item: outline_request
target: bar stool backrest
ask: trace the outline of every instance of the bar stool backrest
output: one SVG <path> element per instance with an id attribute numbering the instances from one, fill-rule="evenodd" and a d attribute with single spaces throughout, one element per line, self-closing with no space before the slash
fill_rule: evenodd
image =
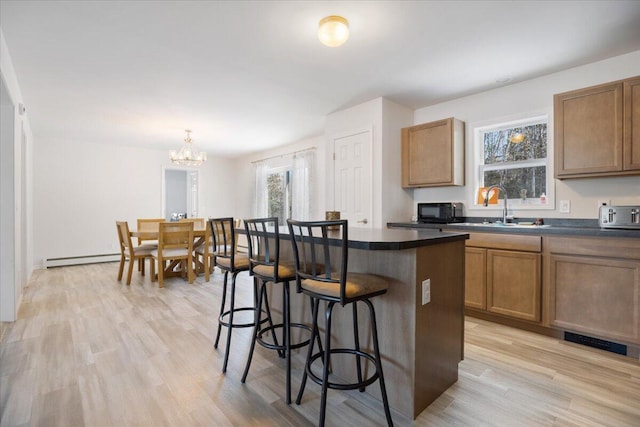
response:
<path id="1" fill-rule="evenodd" d="M 270 217 L 268 218 L 246 219 L 244 221 L 248 246 L 248 253 L 250 264 L 250 270 L 252 275 L 257 275 L 267 281 L 279 282 L 277 275 L 279 264 L 279 242 L 278 217 Z M 272 274 L 267 273 L 272 272 Z"/>
<path id="2" fill-rule="evenodd" d="M 296 288 L 299 293 L 303 290 L 305 280 L 311 280 L 325 283 L 329 286 L 339 287 L 340 298 L 336 300 L 342 305 L 348 303 L 345 294 L 347 279 L 348 253 L 348 220 L 314 221 L 303 221 L 289 220 L 287 221 L 293 249 L 296 268 Z M 327 299 L 327 295 L 317 295 L 323 299 Z M 334 246 L 334 250 L 330 252 L 330 246 Z"/>
<path id="3" fill-rule="evenodd" d="M 213 218 L 209 219 L 210 232 L 213 239 L 213 248 L 215 252 L 216 258 L 224 258 L 229 259 L 230 266 L 235 266 L 235 256 L 236 240 L 234 224 L 234 217 L 226 217 L 224 218 Z"/>

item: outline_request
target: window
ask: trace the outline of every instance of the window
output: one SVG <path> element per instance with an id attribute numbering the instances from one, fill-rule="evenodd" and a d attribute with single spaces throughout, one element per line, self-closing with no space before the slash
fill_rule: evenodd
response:
<path id="1" fill-rule="evenodd" d="M 286 220 L 292 218 L 302 220 L 309 220 L 311 215 L 313 166 L 315 161 L 315 149 L 310 149 L 304 151 L 255 162 L 255 182 L 254 215 L 258 217 L 279 217 L 279 225 L 286 225 Z"/>
<path id="2" fill-rule="evenodd" d="M 539 208 L 547 204 L 547 197 L 552 200 L 551 178 L 548 173 L 549 169 L 547 115 L 505 123 L 497 124 L 475 128 L 475 146 L 479 148 L 477 184 L 476 188 L 498 185 L 505 189 L 510 203 L 519 203 L 518 208 L 534 207 Z M 504 198 L 504 194 L 499 197 Z"/>
<path id="3" fill-rule="evenodd" d="M 291 218 L 292 213 L 291 196 L 292 189 L 291 182 L 291 178 L 292 172 L 290 168 L 283 170 L 277 170 L 269 171 L 266 178 L 267 182 L 266 190 L 267 192 L 267 217 L 277 217 L 280 219 L 279 224 L 284 226 L 284 219 Z"/>

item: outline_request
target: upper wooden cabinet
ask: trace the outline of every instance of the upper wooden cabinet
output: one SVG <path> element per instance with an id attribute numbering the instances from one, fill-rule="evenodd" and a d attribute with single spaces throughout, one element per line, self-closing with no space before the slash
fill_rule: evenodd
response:
<path id="1" fill-rule="evenodd" d="M 456 186 L 464 186 L 464 122 L 453 118 L 446 119 L 414 126 L 402 129 L 402 186 L 406 188 L 421 187 Z"/>
<path id="2" fill-rule="evenodd" d="M 624 123 L 623 167 L 624 170 L 633 170 L 640 171 L 640 77 L 634 78 L 623 81 L 624 111 L 625 116 Z"/>
<path id="3" fill-rule="evenodd" d="M 555 95 L 554 100 L 555 152 L 555 177 L 559 179 L 601 176 L 640 175 L 640 77 L 628 79 Z"/>

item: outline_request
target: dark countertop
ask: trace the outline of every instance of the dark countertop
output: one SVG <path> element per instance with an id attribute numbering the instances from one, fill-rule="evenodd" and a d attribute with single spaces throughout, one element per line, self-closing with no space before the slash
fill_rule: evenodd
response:
<path id="1" fill-rule="evenodd" d="M 460 230 L 457 232 L 451 229 L 444 233 L 438 229 L 401 229 L 395 228 L 375 229 L 348 227 L 348 247 L 353 249 L 376 250 L 402 250 L 443 243 L 469 239 L 468 232 Z M 331 244 L 337 246 L 341 243 L 337 231 L 329 234 Z M 281 239 L 289 240 L 288 227 L 279 227 L 279 235 Z M 244 228 L 235 230 L 245 235 Z"/>
<path id="2" fill-rule="evenodd" d="M 372 250 L 398 250 L 414 248 L 453 241 L 464 240 L 469 238 L 468 231 L 456 230 L 460 232 L 443 232 L 438 229 L 413 230 L 409 229 L 392 229 L 394 228 L 380 229 L 348 228 L 349 248 Z"/>
<path id="3" fill-rule="evenodd" d="M 545 219 L 545 226 L 541 227 L 535 226 L 520 227 L 498 226 L 482 223 L 482 219 L 471 218 L 467 218 L 467 223 L 473 223 L 473 225 L 457 224 L 426 224 L 414 222 L 389 222 L 386 226 L 397 229 L 432 230 L 440 230 L 460 232 L 482 232 L 539 235 L 569 236 L 602 237 L 640 238 L 640 229 L 607 229 L 599 227 L 597 220 L 588 220 L 578 219 L 574 220 L 566 219 L 559 220 L 549 219 Z"/>

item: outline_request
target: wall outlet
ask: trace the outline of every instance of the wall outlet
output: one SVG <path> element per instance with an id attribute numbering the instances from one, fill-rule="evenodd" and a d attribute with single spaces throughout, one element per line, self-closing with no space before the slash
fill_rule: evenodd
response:
<path id="1" fill-rule="evenodd" d="M 559 207 L 559 212 L 562 213 L 570 213 L 570 200 L 560 200 Z"/>
<path id="2" fill-rule="evenodd" d="M 609 206 L 611 204 L 610 200 L 606 200 L 602 199 L 604 200 L 598 200 L 597 204 L 598 208 L 598 209 L 602 206 Z"/>
<path id="3" fill-rule="evenodd" d="M 423 281 L 422 282 L 422 305 L 424 305 L 430 302 L 431 301 L 430 288 L 431 283 L 429 278 Z"/>

